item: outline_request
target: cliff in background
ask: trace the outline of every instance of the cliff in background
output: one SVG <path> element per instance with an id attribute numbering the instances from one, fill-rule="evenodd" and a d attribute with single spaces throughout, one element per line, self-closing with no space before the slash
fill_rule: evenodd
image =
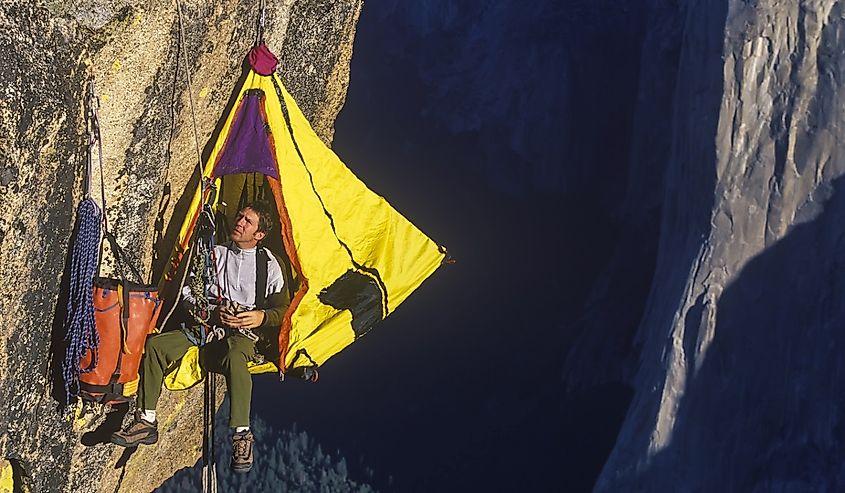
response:
<path id="1" fill-rule="evenodd" d="M 83 0 L 75 2 L 46 1 L 0 4 L 0 85 L 5 93 L 0 103 L 0 272 L 4 281 L 0 306 L 0 460 L 5 473 L 11 464 L 17 481 L 36 491 L 92 491 L 92 483 L 101 491 L 150 491 L 180 468 L 196 463 L 200 449 L 201 408 L 197 390 L 171 394 L 161 403 L 161 447 L 140 448 L 135 455 L 104 443 L 104 431 L 122 416 L 100 413 L 79 418 L 60 404 L 63 392 L 52 350 L 61 347 L 61 323 L 54 323 L 69 239 L 82 185 L 86 156 L 84 99 L 88 77 L 95 76 L 100 101 L 109 225 L 142 273 L 150 279 L 159 271 L 172 239 L 171 215 L 186 210 L 184 191 L 194 176 L 197 159 L 184 72 L 190 69 L 200 146 L 204 146 L 229 99 L 244 57 L 254 40 L 258 1 L 182 1 L 186 38 L 185 46 L 179 46 L 176 2 L 159 1 Z M 268 0 L 265 40 L 282 61 L 278 72 L 320 135 L 328 142 L 332 137 L 333 122 L 344 101 L 355 25 L 362 6 L 362 0 Z"/>
<path id="2" fill-rule="evenodd" d="M 652 2 L 652 16 L 663 8 L 662 24 L 678 34 L 677 71 L 644 54 L 642 71 L 674 86 L 670 105 L 671 125 L 655 148 L 668 150 L 665 158 L 658 153 L 656 171 L 661 178 L 659 239 L 649 295 L 635 337 L 628 337 L 639 356 L 630 380 L 636 392 L 614 449 L 596 486 L 596 491 L 839 491 L 845 483 L 842 438 L 845 428 L 842 398 L 845 386 L 841 354 L 845 349 L 844 250 L 845 199 L 840 178 L 845 170 L 843 91 L 845 80 L 845 4 L 832 0 L 792 2 L 722 0 L 717 2 L 690 0 L 677 2 Z M 651 108 L 640 106 L 638 120 L 649 122 Z M 640 177 L 641 190 L 650 190 L 650 182 Z"/>

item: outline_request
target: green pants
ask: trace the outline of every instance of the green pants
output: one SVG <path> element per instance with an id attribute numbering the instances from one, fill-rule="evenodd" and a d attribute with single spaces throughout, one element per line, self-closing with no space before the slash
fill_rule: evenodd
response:
<path id="1" fill-rule="evenodd" d="M 251 400 L 252 382 L 251 376 L 247 369 L 247 362 L 255 357 L 255 343 L 246 337 L 239 335 L 231 335 L 226 338 L 208 343 L 200 349 L 200 364 L 205 370 L 225 375 L 230 400 L 231 410 L 229 423 L 231 427 L 242 427 L 249 426 L 249 416 Z M 155 410 L 159 398 L 165 374 L 176 368 L 175 364 L 185 354 L 192 344 L 181 330 L 175 330 L 150 337 L 146 342 L 144 355 L 141 364 L 139 393 L 137 402 L 140 409 Z"/>

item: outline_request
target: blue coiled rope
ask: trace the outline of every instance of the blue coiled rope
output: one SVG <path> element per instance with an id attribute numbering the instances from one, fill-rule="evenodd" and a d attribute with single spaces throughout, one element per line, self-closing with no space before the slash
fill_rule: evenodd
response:
<path id="1" fill-rule="evenodd" d="M 79 206 L 75 228 L 77 235 L 72 248 L 69 291 L 66 318 L 64 323 L 67 346 L 65 358 L 63 362 L 63 373 L 67 402 L 71 403 L 79 393 L 79 374 L 94 371 L 98 362 L 99 337 L 95 327 L 93 299 L 93 281 L 97 271 L 100 240 L 101 210 L 94 200 L 88 197 Z M 89 349 L 92 353 L 92 362 L 87 368 L 80 368 L 80 361 Z"/>

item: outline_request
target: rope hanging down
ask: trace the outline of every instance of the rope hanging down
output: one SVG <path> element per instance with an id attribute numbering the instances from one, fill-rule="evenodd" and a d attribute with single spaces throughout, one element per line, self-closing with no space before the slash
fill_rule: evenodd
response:
<path id="1" fill-rule="evenodd" d="M 197 164 L 200 178 L 202 181 L 202 161 L 196 120 L 196 116 L 192 92 L 192 84 L 186 51 L 186 47 L 184 23 L 184 18 L 182 13 L 181 2 L 176 0 L 177 12 L 179 20 L 179 29 L 181 50 L 183 57 L 186 80 L 186 88 L 188 93 L 192 119 L 194 140 L 197 157 Z"/>
<path id="2" fill-rule="evenodd" d="M 264 44 L 264 33 L 266 17 L 266 0 L 259 0 L 259 12 L 256 23 L 256 35 L 255 46 L 260 46 L 258 45 Z"/>
<path id="3" fill-rule="evenodd" d="M 219 292 L 213 303 L 210 287 L 217 284 L 216 261 L 214 257 L 214 243 L 215 227 L 214 218 L 210 205 L 206 204 L 201 212 L 190 255 L 197 257 L 190 259 L 193 276 L 190 288 L 195 302 L 191 315 L 199 326 L 198 345 L 202 346 L 211 340 L 223 337 L 222 329 L 210 324 L 212 311 L 220 302 Z M 214 441 L 215 431 L 214 419 L 216 411 L 216 374 L 209 372 L 206 377 L 204 389 L 203 454 L 202 480 L 204 493 L 217 493 L 216 452 Z"/>
<path id="4" fill-rule="evenodd" d="M 203 466 L 202 481 L 204 493 L 217 493 L 216 454 L 214 446 L 214 415 L 216 411 L 216 379 L 214 374 L 209 374 L 206 380 L 204 402 L 203 455 Z M 208 232 L 204 242 L 200 235 L 196 235 L 193 244 L 188 253 L 188 260 L 177 291 L 177 298 L 174 304 L 174 308 L 180 301 L 182 288 L 185 284 L 187 274 L 191 268 L 192 257 L 195 255 L 207 261 L 200 264 L 194 261 L 195 267 L 207 271 L 201 277 L 207 284 L 201 289 L 203 296 L 196 301 L 203 299 L 207 302 L 206 294 L 216 270 L 212 257 L 210 266 L 208 260 L 208 255 L 213 249 L 213 215 L 208 207 L 208 212 L 211 216 L 212 231 Z M 192 84 L 186 51 L 186 40 L 183 14 L 180 1 L 176 0 L 176 4 L 179 21 L 179 34 L 180 50 L 183 56 L 186 84 L 191 112 L 193 133 L 197 159 L 197 167 L 200 184 L 200 199 L 204 200 L 208 191 L 212 188 L 212 184 L 203 178 L 202 162 L 192 90 Z M 208 327 L 206 323 L 202 323 L 201 344 L 205 342 L 207 335 Z M 172 308 L 161 325 L 163 326 L 174 312 Z M 200 293 L 193 290 L 195 296 Z"/>
<path id="5" fill-rule="evenodd" d="M 179 24 L 178 40 L 179 46 L 178 50 L 182 55 L 185 74 L 185 84 L 189 99 L 189 104 L 191 111 L 192 125 L 197 162 L 197 171 L 200 182 L 200 195 L 201 199 L 205 197 L 207 189 L 212 185 L 206 181 L 203 177 L 202 159 L 199 141 L 197 124 L 192 93 L 192 83 L 186 50 L 184 18 L 180 0 L 175 0 Z M 186 253 L 187 263 L 176 292 L 176 298 L 171 308 L 159 324 L 161 327 L 165 327 L 181 300 L 182 293 L 181 292 L 182 288 L 185 284 L 191 265 L 191 259 L 194 253 L 194 249 L 192 245 Z"/>
<path id="6" fill-rule="evenodd" d="M 103 216 L 100 209 L 91 196 L 91 187 L 94 145 L 98 144 L 100 150 L 98 156 L 102 170 L 102 150 L 99 125 L 96 108 L 98 103 L 92 79 L 89 88 L 87 123 L 88 129 L 88 154 L 86 172 L 85 197 L 78 209 L 75 226 L 76 236 L 72 249 L 70 271 L 70 278 L 66 318 L 64 324 L 67 345 L 63 368 L 63 377 L 68 405 L 79 394 L 79 373 L 87 373 L 96 368 L 98 360 L 99 337 L 95 327 L 93 299 L 93 280 L 98 268 L 100 238 Z M 79 363 L 83 356 L 90 349 L 93 356 L 90 367 L 79 369 Z"/>
<path id="7" fill-rule="evenodd" d="M 215 427 L 216 399 L 217 375 L 210 372 L 207 376 L 204 388 L 204 400 L 203 415 L 204 419 L 203 440 L 203 458 L 202 481 L 204 493 L 217 493 L 216 453 L 214 440 L 215 434 Z"/>

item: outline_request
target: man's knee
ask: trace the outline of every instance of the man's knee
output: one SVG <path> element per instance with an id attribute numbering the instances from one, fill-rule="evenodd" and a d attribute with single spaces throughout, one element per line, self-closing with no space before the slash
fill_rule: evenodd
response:
<path id="1" fill-rule="evenodd" d="M 254 344 L 249 344 L 239 340 L 236 335 L 226 339 L 227 347 L 222 359 L 225 366 L 230 368 L 236 366 L 246 368 L 246 364 L 250 361 L 254 354 Z"/>
<path id="2" fill-rule="evenodd" d="M 156 334 L 147 338 L 144 349 L 144 354 L 145 358 L 158 358 L 158 356 L 161 352 L 164 346 L 162 342 L 159 338 L 160 334 Z"/>
<path id="3" fill-rule="evenodd" d="M 248 360 L 247 356 L 242 349 L 235 347 L 230 347 L 228 351 L 224 354 L 222 360 L 223 364 L 227 367 L 240 366 L 245 366 Z"/>
<path id="4" fill-rule="evenodd" d="M 145 346 L 145 352 L 150 352 L 157 351 L 161 345 L 159 338 L 160 334 L 155 334 L 150 336 L 146 339 Z"/>
<path id="5" fill-rule="evenodd" d="M 174 360 L 182 357 L 187 350 L 190 344 L 186 336 L 180 331 L 171 331 L 166 333 L 155 334 L 148 337 L 145 343 L 145 359 L 150 358 L 163 361 Z"/>
<path id="6" fill-rule="evenodd" d="M 173 337 L 170 333 L 164 333 L 162 334 L 155 334 L 148 337 L 145 343 L 145 353 L 156 354 L 166 352 L 167 348 L 171 346 Z"/>

